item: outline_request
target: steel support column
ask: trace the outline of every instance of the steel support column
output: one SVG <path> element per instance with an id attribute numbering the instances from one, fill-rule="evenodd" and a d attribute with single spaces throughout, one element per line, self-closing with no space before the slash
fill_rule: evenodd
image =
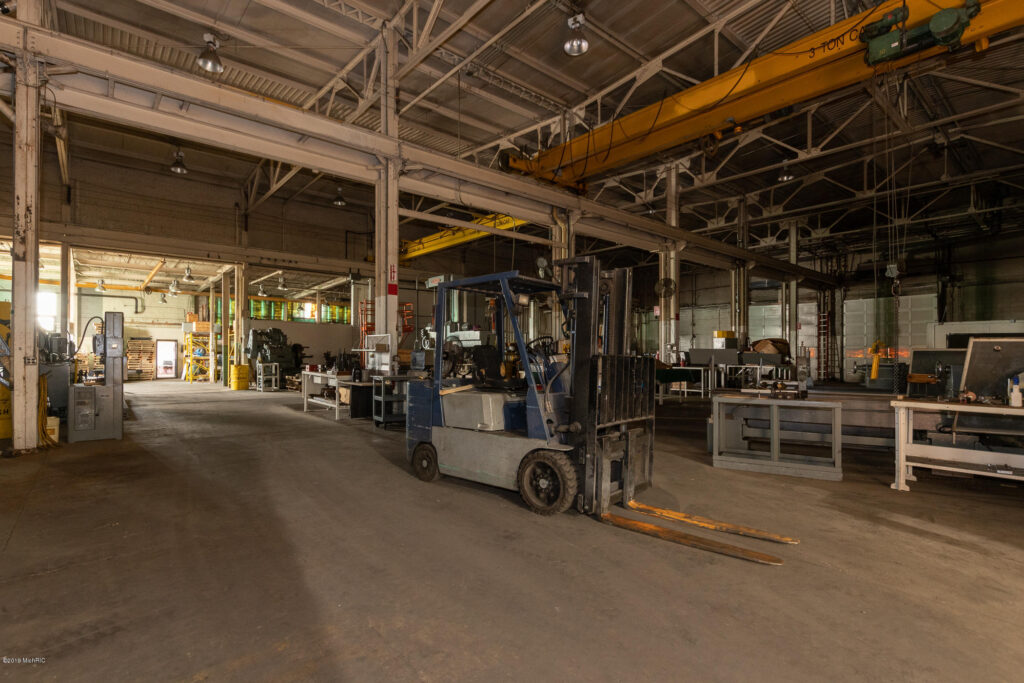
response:
<path id="1" fill-rule="evenodd" d="M 560 212 L 556 208 L 552 215 L 555 224 L 552 230 L 552 244 L 551 248 L 553 280 L 560 281 L 562 274 L 562 269 L 553 265 L 559 261 L 571 257 L 575 254 L 574 244 L 575 240 L 574 217 L 570 211 Z M 551 334 L 555 339 L 559 339 L 563 321 L 561 306 L 551 306 Z"/>
<path id="2" fill-rule="evenodd" d="M 14 170 L 14 211 L 12 252 L 12 297 L 11 344 L 13 447 L 15 451 L 34 449 L 38 444 L 39 427 L 38 422 L 39 380 L 36 332 L 39 244 L 40 120 L 39 114 L 40 92 L 39 66 L 35 58 L 25 51 L 17 51 L 15 77 Z M 40 8 L 37 0 L 18 3 L 19 20 L 38 25 Z"/>
<path id="3" fill-rule="evenodd" d="M 216 283 L 216 279 L 211 279 L 209 287 L 209 305 L 208 303 L 210 329 L 208 345 L 209 355 L 209 374 L 208 378 L 209 382 L 214 383 L 216 375 L 217 357 L 216 332 L 215 328 L 216 320 L 216 299 L 215 295 Z"/>
<path id="4" fill-rule="evenodd" d="M 70 313 L 72 285 L 71 280 L 71 251 L 69 245 L 63 241 L 60 246 L 60 291 L 58 305 L 58 318 L 57 331 L 64 335 L 68 335 Z"/>
<path id="5" fill-rule="evenodd" d="M 668 268 L 671 278 L 675 284 L 667 303 L 668 313 L 668 327 L 669 343 L 668 354 L 662 358 L 666 362 L 673 363 L 677 360 L 679 343 L 678 325 L 680 308 L 679 303 L 679 248 L 674 248 L 668 252 Z M 666 172 L 666 223 L 670 228 L 679 228 L 679 187 L 678 166 L 672 165 Z"/>
<path id="6" fill-rule="evenodd" d="M 736 325 L 735 329 L 739 347 L 744 349 L 748 342 L 749 308 L 749 268 L 747 263 L 741 263 L 737 271 L 736 282 L 737 295 L 736 300 Z M 738 206 L 738 220 L 737 241 L 739 248 L 747 249 L 749 238 L 749 230 L 748 209 L 746 198 L 742 198 Z"/>
<path id="7" fill-rule="evenodd" d="M 376 288 L 374 292 L 376 334 L 391 334 L 391 349 L 396 350 L 400 337 L 398 322 L 399 200 L 398 184 L 399 164 L 395 158 L 387 157 L 383 161 L 376 187 L 375 276 Z M 396 76 L 398 49 L 396 28 L 387 23 L 383 28 L 383 38 L 379 43 L 381 70 L 381 133 L 397 140 L 398 132 L 397 99 L 397 80 Z"/>
<path id="8" fill-rule="evenodd" d="M 248 331 L 249 310 L 247 293 L 248 288 L 246 268 L 245 264 L 239 264 L 234 267 L 235 287 L 235 313 L 234 317 L 235 333 L 235 342 L 234 346 L 236 363 L 241 364 L 244 357 L 244 352 Z"/>
<path id="9" fill-rule="evenodd" d="M 791 350 L 791 354 L 795 359 L 799 346 L 799 303 L 798 280 L 794 277 L 788 281 L 788 339 Z M 798 249 L 799 227 L 796 220 L 790 221 L 789 230 L 789 259 L 791 263 L 798 263 Z"/>
<path id="10" fill-rule="evenodd" d="M 221 342 L 220 346 L 221 360 L 221 383 L 225 386 L 229 385 L 230 364 L 229 360 L 230 352 L 230 333 L 231 329 L 230 306 L 230 284 L 227 270 L 221 274 Z M 216 349 L 211 349 L 211 354 L 217 353 Z"/>

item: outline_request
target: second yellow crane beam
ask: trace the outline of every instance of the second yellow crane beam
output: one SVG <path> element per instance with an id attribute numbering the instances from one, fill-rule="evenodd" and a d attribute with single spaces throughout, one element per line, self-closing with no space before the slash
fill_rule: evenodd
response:
<path id="1" fill-rule="evenodd" d="M 400 254 L 401 260 L 406 260 L 463 244 L 485 237 L 490 233 L 466 227 L 449 227 L 419 239 L 405 242 Z M 502 214 L 490 214 L 470 222 L 500 230 L 512 230 L 526 224 L 527 221 L 515 218 Z"/>

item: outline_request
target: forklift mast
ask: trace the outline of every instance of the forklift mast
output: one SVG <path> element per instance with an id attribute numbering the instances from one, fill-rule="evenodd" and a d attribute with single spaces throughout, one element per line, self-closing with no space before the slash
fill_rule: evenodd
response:
<path id="1" fill-rule="evenodd" d="M 563 300 L 572 303 L 566 316 L 572 344 L 572 420 L 581 427 L 574 440 L 583 474 L 583 484 L 578 506 L 581 512 L 598 515 L 606 514 L 613 502 L 625 504 L 632 500 L 635 493 L 651 485 L 653 472 L 655 367 L 653 359 L 636 355 L 633 346 L 631 324 L 632 272 L 623 268 L 602 272 L 592 256 L 559 261 L 562 268 Z"/>

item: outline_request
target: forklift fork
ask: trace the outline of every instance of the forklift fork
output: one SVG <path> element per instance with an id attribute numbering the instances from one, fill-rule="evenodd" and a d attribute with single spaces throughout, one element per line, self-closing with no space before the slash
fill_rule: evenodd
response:
<path id="1" fill-rule="evenodd" d="M 781 558 L 735 546 L 699 536 L 636 520 L 609 513 L 600 516 L 601 520 L 612 525 L 629 530 L 695 548 L 767 565 L 783 565 Z"/>
<path id="2" fill-rule="evenodd" d="M 617 527 L 702 550 L 767 565 L 783 565 L 783 560 L 775 556 L 720 542 L 715 540 L 606 512 L 598 516 L 602 521 Z M 799 544 L 798 539 L 740 525 L 736 525 L 708 518 L 651 506 L 627 498 L 624 507 L 652 517 L 689 524 L 716 531 L 735 534 L 772 542 L 786 544 Z"/>
<path id="3" fill-rule="evenodd" d="M 626 506 L 643 514 L 668 520 L 681 522 L 701 527 L 706 529 L 739 535 L 782 544 L 799 544 L 799 539 L 781 535 L 750 527 L 733 524 L 695 515 L 651 506 L 630 499 Z"/>

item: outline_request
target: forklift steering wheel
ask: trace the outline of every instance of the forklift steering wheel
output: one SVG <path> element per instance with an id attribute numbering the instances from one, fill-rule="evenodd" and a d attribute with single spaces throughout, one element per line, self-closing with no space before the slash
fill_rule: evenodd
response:
<path id="1" fill-rule="evenodd" d="M 543 343 L 545 345 L 554 345 L 554 338 L 550 335 L 543 335 L 536 338 L 526 344 L 527 352 L 535 356 L 541 355 L 546 357 L 550 354 L 541 345 L 540 349 L 534 347 L 539 344 Z"/>

